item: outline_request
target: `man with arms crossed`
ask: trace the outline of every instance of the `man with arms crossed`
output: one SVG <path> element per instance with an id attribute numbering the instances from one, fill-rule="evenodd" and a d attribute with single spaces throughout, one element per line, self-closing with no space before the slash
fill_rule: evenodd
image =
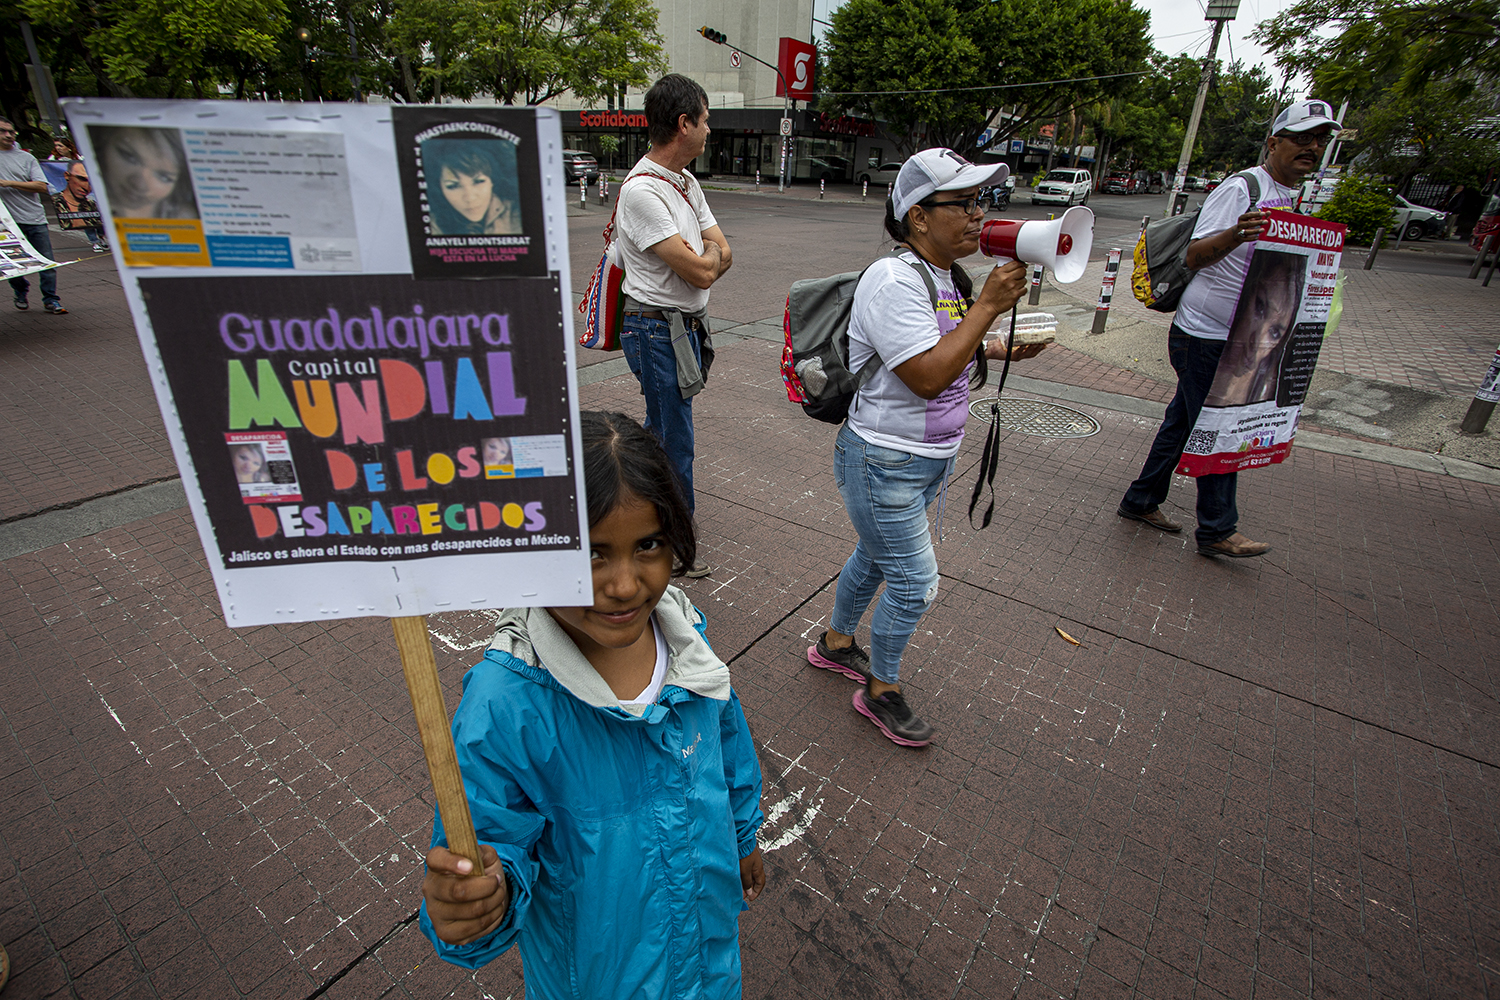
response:
<path id="1" fill-rule="evenodd" d="M 1119 516 L 1135 519 L 1169 533 L 1183 528 L 1158 508 L 1167 497 L 1173 473 L 1214 379 L 1246 275 L 1251 247 L 1268 221 L 1263 209 L 1292 209 L 1300 181 L 1318 167 L 1324 147 L 1339 127 L 1328 104 L 1314 100 L 1293 104 L 1278 115 L 1268 138 L 1265 165 L 1253 168 L 1261 191 L 1258 203 L 1252 206 L 1244 177 L 1233 176 L 1206 198 L 1185 257 L 1189 268 L 1199 272 L 1183 294 L 1169 333 L 1169 359 L 1178 376 L 1178 385 L 1139 478 L 1130 486 L 1118 509 Z M 1196 541 L 1200 553 L 1208 556 L 1253 557 L 1269 552 L 1270 544 L 1251 540 L 1237 531 L 1236 473 L 1198 476 Z"/>
<path id="2" fill-rule="evenodd" d="M 651 87 L 644 99 L 651 148 L 622 181 L 616 213 L 616 234 L 626 300 L 621 344 L 631 369 L 640 382 L 647 406 L 645 426 L 658 436 L 676 471 L 690 512 L 694 511 L 692 397 L 703 388 L 705 352 L 712 361 L 707 324 L 709 289 L 730 267 L 732 252 L 707 203 L 700 185 L 686 167 L 703 152 L 709 135 L 707 97 L 701 85 L 679 74 L 668 74 Z M 712 571 L 700 557 L 685 575 L 702 578 Z"/>
<path id="3" fill-rule="evenodd" d="M 11 121 L 0 117 L 0 195 L 26 240 L 38 254 L 50 260 L 53 256 L 47 220 L 41 197 L 48 192 L 47 182 L 36 158 L 16 144 L 17 132 Z M 39 280 L 45 311 L 54 314 L 66 314 L 56 291 L 56 269 L 40 271 Z M 25 276 L 10 279 L 16 310 L 29 309 L 28 294 L 30 285 Z"/>

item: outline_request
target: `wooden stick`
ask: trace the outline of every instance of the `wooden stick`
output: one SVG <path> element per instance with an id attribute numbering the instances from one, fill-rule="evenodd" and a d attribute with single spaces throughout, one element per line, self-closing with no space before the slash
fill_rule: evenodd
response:
<path id="1" fill-rule="evenodd" d="M 404 673 L 450 851 L 470 859 L 476 876 L 482 874 L 484 868 L 459 769 L 448 716 L 424 616 L 410 616 L 391 619 Z"/>

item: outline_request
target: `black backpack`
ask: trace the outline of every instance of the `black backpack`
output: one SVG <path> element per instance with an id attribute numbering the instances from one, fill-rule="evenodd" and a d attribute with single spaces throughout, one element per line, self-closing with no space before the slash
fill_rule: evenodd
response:
<path id="1" fill-rule="evenodd" d="M 784 316 L 784 342 L 782 376 L 789 401 L 801 404 L 809 417 L 838 425 L 846 419 L 855 394 L 874 374 L 881 360 L 873 354 L 856 374 L 849 370 L 848 329 L 855 290 L 865 270 L 821 278 L 799 280 L 791 286 Z M 927 266 L 907 261 L 924 279 L 934 310 L 938 307 L 938 292 Z M 906 252 L 907 247 L 896 246 L 890 255 Z"/>
<path id="2" fill-rule="evenodd" d="M 1132 276 L 1132 290 L 1135 297 L 1149 309 L 1164 312 L 1175 312 L 1183 293 L 1195 274 L 1186 264 L 1186 253 L 1202 207 L 1198 211 L 1172 216 L 1149 223 L 1142 232 L 1135 249 Z M 1259 183 L 1252 170 L 1247 170 L 1235 175 L 1246 179 L 1252 210 L 1260 199 Z"/>

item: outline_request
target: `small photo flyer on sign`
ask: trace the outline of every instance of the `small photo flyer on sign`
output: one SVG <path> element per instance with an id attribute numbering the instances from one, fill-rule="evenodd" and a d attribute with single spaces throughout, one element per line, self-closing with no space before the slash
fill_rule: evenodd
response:
<path id="1" fill-rule="evenodd" d="M 1345 231 L 1344 225 L 1272 209 L 1268 229 L 1255 244 L 1227 340 L 1202 410 L 1185 446 L 1177 471 L 1192 476 L 1233 472 L 1282 462 L 1290 451 L 1300 412 L 1321 350 L 1337 280 Z"/>
<path id="2" fill-rule="evenodd" d="M 540 166 L 529 112 L 523 109 L 468 107 L 397 107 L 392 109 L 413 273 L 418 278 L 530 276 L 546 274 L 546 240 L 541 201 Z"/>
<path id="3" fill-rule="evenodd" d="M 560 117 L 551 109 L 395 109 L 382 105 L 81 99 L 65 104 L 85 161 L 97 165 L 93 194 L 114 239 L 115 259 L 204 552 L 229 625 L 240 626 L 366 616 L 402 618 L 454 610 L 587 604 L 593 589 L 582 473 L 565 227 L 547 231 L 547 218 L 564 219 L 562 177 L 542 174 L 541 157 L 561 157 Z M 428 240 L 471 240 L 479 259 L 462 261 L 429 254 Z M 404 173 L 438 164 L 433 188 L 410 186 Z M 452 212 L 432 212 L 436 197 Z"/>

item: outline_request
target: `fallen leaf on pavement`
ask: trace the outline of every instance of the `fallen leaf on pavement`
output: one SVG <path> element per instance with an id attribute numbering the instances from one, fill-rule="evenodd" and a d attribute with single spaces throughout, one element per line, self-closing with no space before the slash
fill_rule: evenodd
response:
<path id="1" fill-rule="evenodd" d="M 1055 626 L 1055 631 L 1063 638 L 1070 643 L 1076 646 L 1082 646 L 1081 642 L 1060 628 Z"/>

